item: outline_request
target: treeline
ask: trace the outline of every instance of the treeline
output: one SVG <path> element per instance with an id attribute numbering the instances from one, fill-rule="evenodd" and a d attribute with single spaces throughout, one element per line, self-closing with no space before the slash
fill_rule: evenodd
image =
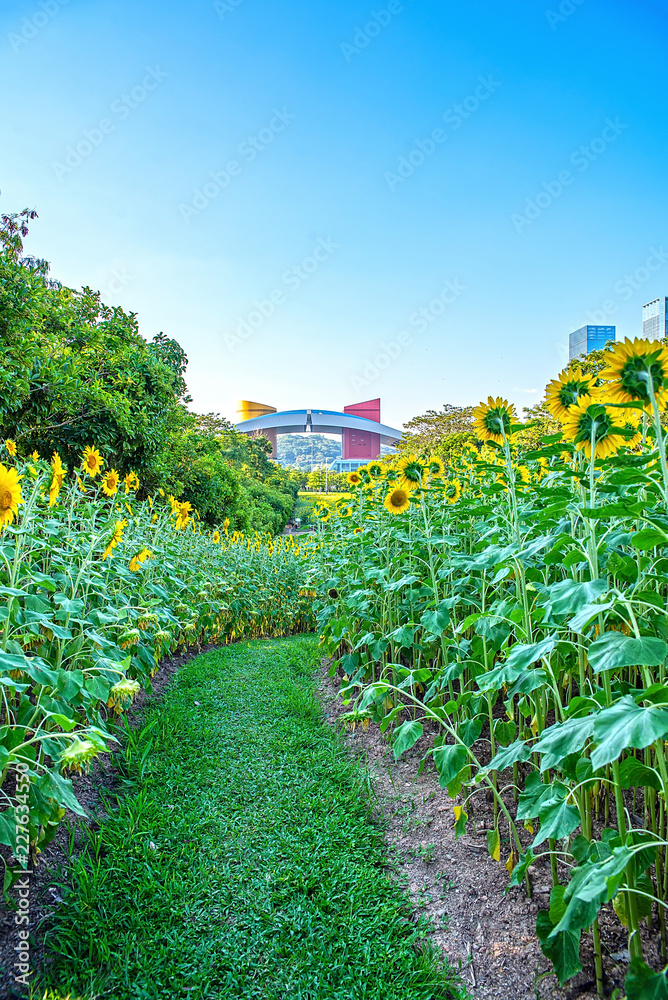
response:
<path id="1" fill-rule="evenodd" d="M 78 467 L 84 446 L 94 445 L 122 475 L 135 471 L 146 495 L 161 489 L 191 502 L 205 522 L 214 526 L 228 517 L 234 529 L 280 531 L 292 512 L 302 477 L 271 462 L 269 445 L 264 439 L 250 440 L 217 414 L 199 415 L 191 412 L 185 379 L 187 357 L 178 343 L 161 333 L 148 342 L 140 335 L 136 314 L 103 304 L 99 292 L 87 287 L 78 292 L 50 279 L 48 262 L 24 255 L 24 240 L 37 213 L 27 210 L 0 218 L 0 434 L 15 441 L 22 455 L 35 451 L 47 458 L 56 450 L 71 469 Z"/>

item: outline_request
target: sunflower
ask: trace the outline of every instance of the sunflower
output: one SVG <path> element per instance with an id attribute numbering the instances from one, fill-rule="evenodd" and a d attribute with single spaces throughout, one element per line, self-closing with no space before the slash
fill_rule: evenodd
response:
<path id="1" fill-rule="evenodd" d="M 366 468 L 371 478 L 376 478 L 380 477 L 383 473 L 382 465 L 378 461 L 368 462 Z"/>
<path id="2" fill-rule="evenodd" d="M 526 465 L 519 465 L 515 467 L 515 476 L 517 484 L 525 485 L 531 483 L 531 473 Z"/>
<path id="3" fill-rule="evenodd" d="M 64 479 L 67 470 L 63 465 L 60 456 L 58 452 L 54 452 L 52 458 L 51 464 L 52 470 L 52 478 L 49 490 L 49 506 L 52 507 L 56 504 Z"/>
<path id="4" fill-rule="evenodd" d="M 190 515 L 193 509 L 189 501 L 181 502 L 176 503 L 176 508 L 173 512 L 177 514 L 177 518 L 175 526 L 176 530 L 181 530 L 187 526 L 190 520 Z"/>
<path id="5" fill-rule="evenodd" d="M 399 479 L 399 486 L 406 490 L 413 490 L 423 486 L 425 470 L 423 464 L 415 455 L 410 454 L 401 458 L 398 463 Z"/>
<path id="6" fill-rule="evenodd" d="M 388 493 L 384 501 L 385 508 L 392 514 L 401 514 L 409 508 L 410 504 L 410 498 L 409 491 L 401 487 L 397 487 Z"/>
<path id="7" fill-rule="evenodd" d="M 125 493 L 128 494 L 131 489 L 135 490 L 139 488 L 140 483 L 138 477 L 133 470 L 126 475 L 124 479 Z"/>
<path id="8" fill-rule="evenodd" d="M 448 503 L 453 504 L 457 503 L 461 496 L 462 492 L 461 481 L 457 478 L 453 478 L 447 482 L 445 490 L 445 495 L 448 501 Z"/>
<path id="9" fill-rule="evenodd" d="M 436 478 L 444 477 L 445 471 L 445 466 L 439 455 L 432 455 L 429 459 L 427 465 L 428 471 L 430 475 Z"/>
<path id="10" fill-rule="evenodd" d="M 212 540 L 215 545 L 219 544 L 221 538 L 220 533 L 217 529 L 212 536 Z"/>
<path id="11" fill-rule="evenodd" d="M 103 476 L 101 486 L 103 493 L 109 497 L 114 496 L 117 492 L 120 479 L 118 472 L 114 469 L 109 469 Z"/>
<path id="12" fill-rule="evenodd" d="M 151 551 L 145 547 L 130 560 L 129 569 L 133 572 L 138 572 L 140 568 L 140 564 L 143 564 L 147 559 L 152 557 Z"/>
<path id="13" fill-rule="evenodd" d="M 93 447 L 87 446 L 84 450 L 82 457 L 82 463 L 84 470 L 91 478 L 95 478 L 101 472 L 104 461 L 101 457 L 99 451 Z"/>
<path id="14" fill-rule="evenodd" d="M 594 375 L 584 375 L 579 367 L 570 372 L 562 371 L 557 379 L 550 382 L 546 389 L 546 407 L 550 414 L 561 421 L 567 417 L 571 407 L 578 401 L 580 397 L 590 393 L 594 379 Z"/>
<path id="15" fill-rule="evenodd" d="M 571 408 L 567 418 L 563 421 L 562 430 L 564 439 L 573 443 L 577 450 L 582 450 L 590 460 L 592 450 L 592 435 L 594 440 L 595 458 L 605 458 L 615 454 L 626 441 L 619 428 L 614 423 L 614 415 L 610 408 L 600 401 L 598 396 L 584 395 Z"/>
<path id="16" fill-rule="evenodd" d="M 7 525 L 11 525 L 18 514 L 18 506 L 23 503 L 20 481 L 21 477 L 15 468 L 7 468 L 0 462 L 0 532 Z"/>
<path id="17" fill-rule="evenodd" d="M 503 445 L 505 439 L 509 438 L 511 426 L 517 418 L 514 406 L 500 397 L 494 398 L 489 395 L 487 404 L 482 402 L 474 409 L 473 414 L 476 419 L 475 428 L 477 436 L 483 441 Z"/>
<path id="18" fill-rule="evenodd" d="M 346 480 L 349 484 L 354 486 L 360 484 L 362 481 L 362 477 L 358 471 L 351 471 L 346 475 Z"/>
<path id="19" fill-rule="evenodd" d="M 15 442 L 11 439 L 5 439 L 5 446 L 8 452 L 11 457 L 16 457 L 17 451 L 17 447 Z"/>
<path id="20" fill-rule="evenodd" d="M 640 401 L 648 411 L 652 413 L 652 393 L 660 411 L 665 409 L 668 398 L 668 349 L 660 342 L 643 339 L 626 340 L 619 342 L 612 351 L 608 368 L 599 373 L 599 377 L 607 383 L 607 398 L 610 402 L 621 403 Z"/>
<path id="21" fill-rule="evenodd" d="M 113 534 L 103 554 L 102 559 L 112 558 L 113 554 L 112 550 L 119 544 L 122 539 L 123 531 L 128 523 L 126 519 L 116 521 L 116 522 Z"/>

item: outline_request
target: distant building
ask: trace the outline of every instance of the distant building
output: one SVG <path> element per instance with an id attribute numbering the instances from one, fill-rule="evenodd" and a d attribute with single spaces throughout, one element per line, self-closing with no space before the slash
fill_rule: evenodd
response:
<path id="1" fill-rule="evenodd" d="M 608 341 L 616 341 L 616 326 L 585 325 L 569 335 L 569 361 L 595 350 L 603 349 Z"/>
<path id="2" fill-rule="evenodd" d="M 653 341 L 660 340 L 668 337 L 668 298 L 664 297 L 660 297 L 644 305 L 642 314 L 643 324 L 643 338 Z"/>

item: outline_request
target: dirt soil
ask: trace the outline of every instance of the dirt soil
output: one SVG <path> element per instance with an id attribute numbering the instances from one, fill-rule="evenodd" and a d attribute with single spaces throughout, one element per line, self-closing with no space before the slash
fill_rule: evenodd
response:
<path id="1" fill-rule="evenodd" d="M 492 804 L 478 793 L 474 813 L 462 838 L 455 839 L 453 806 L 464 803 L 461 796 L 453 800 L 439 786 L 437 774 L 431 758 L 422 773 L 418 774 L 419 761 L 433 744 L 434 731 L 427 730 L 415 746 L 396 763 L 387 736 L 373 722 L 367 727 L 346 728 L 348 745 L 364 760 L 371 774 L 377 798 L 375 811 L 380 821 L 387 824 L 386 834 L 399 880 L 409 889 L 416 913 L 425 916 L 431 925 L 431 939 L 448 957 L 455 969 L 459 964 L 473 1000 L 596 1000 L 593 955 L 590 934 L 583 934 L 581 949 L 582 972 L 561 988 L 540 948 L 535 931 L 537 911 L 548 908 L 551 879 L 549 864 L 540 862 L 530 868 L 532 899 L 527 899 L 525 887 L 507 890 L 509 875 L 503 864 L 490 859 L 485 832 L 493 827 Z M 618 989 L 623 995 L 623 983 L 628 967 L 627 937 L 611 907 L 603 907 L 600 917 L 606 996 Z M 330 723 L 336 726 L 338 716 L 350 710 L 339 697 L 340 679 L 328 677 L 328 664 L 323 661 L 319 690 Z M 662 966 L 658 952 L 659 936 L 655 929 L 643 931 L 645 960 L 659 970 Z M 510 852 L 502 834 L 502 861 Z M 533 837 L 521 829 L 524 847 Z M 474 752 L 484 758 L 484 747 L 474 744 Z"/>

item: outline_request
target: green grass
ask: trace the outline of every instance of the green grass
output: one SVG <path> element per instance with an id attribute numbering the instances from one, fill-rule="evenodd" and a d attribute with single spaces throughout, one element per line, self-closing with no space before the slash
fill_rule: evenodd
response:
<path id="1" fill-rule="evenodd" d="M 47 962 L 34 991 L 54 990 L 53 997 L 162 998 L 261 998 L 265 1000 L 421 1000 L 459 996 L 461 987 L 451 970 L 442 967 L 410 915 L 405 894 L 387 875 L 387 854 L 381 831 L 369 820 L 368 782 L 363 769 L 352 761 L 339 736 L 326 725 L 314 694 L 313 672 L 318 653 L 314 637 L 242 643 L 199 656 L 182 669 L 161 701 L 150 708 L 143 731 L 134 734 L 119 757 L 125 764 L 126 788 L 86 857 L 78 860 L 59 915 L 47 938 Z"/>

